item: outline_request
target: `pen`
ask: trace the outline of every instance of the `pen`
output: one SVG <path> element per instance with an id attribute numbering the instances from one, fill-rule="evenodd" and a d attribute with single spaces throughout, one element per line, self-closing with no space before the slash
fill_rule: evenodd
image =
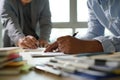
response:
<path id="1" fill-rule="evenodd" d="M 77 32 L 72 35 L 74 37 L 79 33 Z"/>

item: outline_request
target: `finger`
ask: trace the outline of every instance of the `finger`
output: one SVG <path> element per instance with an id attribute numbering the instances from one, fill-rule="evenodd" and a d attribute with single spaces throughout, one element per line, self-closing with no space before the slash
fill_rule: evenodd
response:
<path id="1" fill-rule="evenodd" d="M 62 53 L 68 54 L 69 53 L 71 49 L 70 48 L 70 44 L 66 42 L 67 40 L 64 42 L 64 40 L 61 44 L 59 41 L 58 46 L 59 51 L 64 52 Z"/>
<path id="2" fill-rule="evenodd" d="M 26 37 L 25 40 L 25 44 L 31 48 L 35 49 L 36 47 L 37 49 L 36 41 L 33 41 L 30 37 Z"/>
<path id="3" fill-rule="evenodd" d="M 25 46 L 26 46 L 31 49 L 34 49 L 38 47 L 34 44 L 29 41 L 31 40 L 24 40 L 23 42 Z"/>
<path id="4" fill-rule="evenodd" d="M 53 45 L 50 45 L 49 48 L 48 46 L 44 52 L 53 52 L 54 48 L 55 49 Z"/>
<path id="5" fill-rule="evenodd" d="M 24 49 L 29 49 L 29 45 L 28 47 L 23 41 L 22 43 L 20 43 L 19 47 L 23 48 Z"/>
<path id="6" fill-rule="evenodd" d="M 58 50 L 61 52 L 63 52 L 65 48 L 64 45 L 58 44 Z"/>
<path id="7" fill-rule="evenodd" d="M 45 47 L 46 48 L 51 44 L 46 44 Z"/>
<path id="8" fill-rule="evenodd" d="M 54 43 L 50 45 L 46 48 L 45 52 L 54 52 L 52 51 L 58 48 L 58 45 L 56 41 L 55 43 Z"/>
<path id="9" fill-rule="evenodd" d="M 58 51 L 62 52 L 66 54 L 68 54 L 68 49 L 64 47 L 58 47 Z"/>
<path id="10" fill-rule="evenodd" d="M 24 46 L 27 46 L 28 48 L 32 48 L 31 45 L 28 40 L 24 40 L 23 42 Z"/>
<path id="11" fill-rule="evenodd" d="M 35 37 L 31 36 L 28 36 L 26 37 L 31 39 L 31 41 L 36 42 L 37 42 L 37 39 Z"/>
<path id="12" fill-rule="evenodd" d="M 27 36 L 26 39 L 30 41 L 28 42 L 32 42 L 30 43 L 34 46 L 36 46 L 37 42 L 38 42 L 37 39 L 32 36 Z"/>

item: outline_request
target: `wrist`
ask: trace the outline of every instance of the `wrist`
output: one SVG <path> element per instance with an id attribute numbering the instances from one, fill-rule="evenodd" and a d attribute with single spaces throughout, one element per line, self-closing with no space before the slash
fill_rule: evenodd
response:
<path id="1" fill-rule="evenodd" d="M 91 52 L 103 52 L 103 48 L 101 43 L 99 41 L 95 40 L 88 40 L 90 41 L 85 41 L 85 46 L 84 46 L 86 50 L 86 51 Z"/>
<path id="2" fill-rule="evenodd" d="M 97 40 L 93 40 L 92 42 L 91 40 L 91 45 L 93 45 L 92 48 L 95 52 L 103 52 L 103 48 L 101 43 Z"/>

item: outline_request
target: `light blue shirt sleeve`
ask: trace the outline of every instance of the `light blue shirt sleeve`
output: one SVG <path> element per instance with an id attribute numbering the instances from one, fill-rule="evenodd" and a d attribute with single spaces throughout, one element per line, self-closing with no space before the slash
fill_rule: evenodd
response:
<path id="1" fill-rule="evenodd" d="M 117 5 L 120 5 L 120 3 L 119 3 L 120 1 L 118 3 L 118 0 L 116 1 L 117 0 L 101 0 L 104 1 L 100 4 L 99 5 L 98 0 L 88 0 L 88 4 L 87 2 L 88 6 L 89 14 L 88 29 L 87 34 L 83 37 L 81 37 L 81 39 L 92 40 L 94 39 L 99 41 L 102 44 L 104 52 L 115 52 L 120 51 L 120 26 L 119 28 L 120 24 L 120 13 L 119 15 L 120 11 L 120 6 Z M 105 31 L 105 28 L 109 30 L 112 34 L 113 33 L 114 36 L 110 35 L 112 36 L 106 36 L 104 35 Z M 111 20 L 113 20 L 112 24 L 111 21 Z M 108 16 L 110 15 L 111 17 Z M 108 1 L 112 1 L 110 2 Z M 112 2 L 112 6 L 111 5 Z M 109 3 L 111 4 L 108 4 Z M 109 5 L 106 5 L 107 4 Z M 119 8 L 116 8 L 117 7 Z M 117 17 L 114 17 L 115 16 Z"/>
<path id="2" fill-rule="evenodd" d="M 115 52 L 116 51 L 115 48 L 115 44 L 112 42 L 115 42 L 110 39 L 113 39 L 108 36 L 106 37 L 103 36 L 98 37 L 95 38 L 93 38 L 99 41 L 101 43 L 102 43 L 103 48 L 104 52 Z M 114 37 L 114 39 L 115 39 L 115 38 Z M 117 48 L 117 47 L 116 46 L 116 48 Z"/>

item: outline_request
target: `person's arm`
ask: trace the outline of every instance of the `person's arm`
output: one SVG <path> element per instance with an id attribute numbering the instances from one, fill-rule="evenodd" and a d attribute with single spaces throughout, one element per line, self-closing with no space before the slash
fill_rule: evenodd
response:
<path id="1" fill-rule="evenodd" d="M 46 48 L 45 52 L 51 52 L 56 50 L 57 48 L 59 52 L 60 51 L 66 54 L 76 54 L 81 53 L 96 52 L 103 52 L 103 50 L 102 46 L 100 42 L 96 40 L 84 40 L 78 39 L 74 37 L 70 36 L 63 36 L 59 38 L 58 37 L 57 41 L 50 45 Z"/>
<path id="2" fill-rule="evenodd" d="M 81 38 L 91 40 L 92 39 L 99 36 L 104 36 L 104 32 L 105 28 L 104 28 L 102 24 L 101 26 L 101 24 L 96 16 L 96 15 L 93 9 L 93 6 L 92 1 L 94 0 L 89 1 L 91 0 L 88 0 L 87 4 L 88 6 L 88 10 L 89 14 L 88 12 L 89 16 L 88 23 L 88 27 L 86 35 L 82 35 L 84 36 Z"/>
<path id="3" fill-rule="evenodd" d="M 92 8 L 92 4 L 88 3 L 88 7 L 90 12 L 90 19 L 88 23 L 89 27 L 88 28 L 88 32 L 85 37 L 78 39 L 72 38 L 62 37 L 64 38 L 59 38 L 55 44 L 50 46 L 48 46 L 48 48 L 44 51 L 47 52 L 52 51 L 57 48 L 59 48 L 60 51 L 67 53 L 71 53 L 86 52 L 102 52 L 100 51 L 109 52 L 120 51 L 120 36 L 104 36 L 104 28 L 100 23 L 97 18 Z M 111 27 L 117 27 L 117 25 L 120 25 L 120 23 L 118 23 L 119 21 L 118 22 L 113 24 L 115 25 Z M 92 1 L 96 1 L 94 0 L 88 0 L 91 1 L 93 3 Z"/>
<path id="4" fill-rule="evenodd" d="M 88 24 L 88 32 L 86 36 L 85 35 L 83 39 L 87 39 L 90 40 L 88 39 L 98 40 L 102 45 L 104 53 L 105 52 L 111 52 L 120 51 L 120 36 L 104 36 L 104 27 L 101 25 L 96 16 L 93 9 L 92 10 L 92 5 L 95 4 L 91 1 L 93 0 L 89 0 L 88 3 L 89 15 L 90 13 L 89 17 L 90 17 Z M 112 25 L 111 27 L 115 27 L 116 26 L 117 28 L 117 25 L 120 25 L 120 23 L 115 23 L 115 25 L 114 26 Z"/>
<path id="5" fill-rule="evenodd" d="M 50 1 L 47 0 L 43 1 L 44 6 L 43 4 L 43 9 L 42 10 L 39 18 L 40 28 L 40 39 L 42 40 L 49 41 L 50 36 L 51 32 L 52 25 L 51 20 L 51 14 L 49 6 L 49 2 Z"/>
<path id="6" fill-rule="evenodd" d="M 18 15 L 17 15 L 17 11 L 15 5 L 16 5 L 18 4 L 14 4 L 12 1 L 14 0 L 0 0 L 1 4 L 0 9 L 0 13 L 1 19 L 3 26 L 11 40 L 13 40 L 11 41 L 15 43 L 13 44 L 16 44 L 18 40 L 19 39 L 23 37 L 24 37 L 24 35 L 20 27 L 17 16 L 20 16 Z"/>

